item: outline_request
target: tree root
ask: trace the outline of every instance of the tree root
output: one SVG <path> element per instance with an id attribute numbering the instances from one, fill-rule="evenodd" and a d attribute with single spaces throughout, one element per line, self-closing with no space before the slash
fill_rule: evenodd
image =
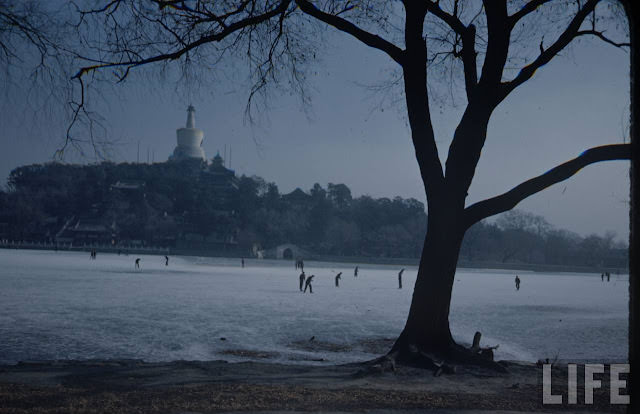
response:
<path id="1" fill-rule="evenodd" d="M 381 374 L 385 372 L 396 372 L 396 358 L 398 353 L 394 351 L 383 356 L 370 361 L 366 362 L 362 365 L 360 370 L 354 375 L 357 377 L 361 377 L 370 375 L 375 374 Z"/>
<path id="2" fill-rule="evenodd" d="M 470 348 L 465 348 L 455 343 L 451 351 L 451 359 L 462 365 L 470 365 L 488 369 L 492 371 L 503 373 L 508 373 L 507 369 L 502 365 L 493 359 L 493 348 L 485 348 L 478 351 Z"/>
<path id="3" fill-rule="evenodd" d="M 454 374 L 458 372 L 460 367 L 468 367 L 472 366 L 500 373 L 508 373 L 507 369 L 502 365 L 494 360 L 493 350 L 498 349 L 498 345 L 491 347 L 479 347 L 481 332 L 476 332 L 471 348 L 466 348 L 453 342 L 446 349 L 435 351 L 421 348 L 414 344 L 409 344 L 402 347 L 396 347 L 386 355 L 368 362 L 356 375 L 363 376 L 388 372 L 396 372 L 396 366 L 399 365 L 432 370 L 435 377 L 444 374 Z"/>

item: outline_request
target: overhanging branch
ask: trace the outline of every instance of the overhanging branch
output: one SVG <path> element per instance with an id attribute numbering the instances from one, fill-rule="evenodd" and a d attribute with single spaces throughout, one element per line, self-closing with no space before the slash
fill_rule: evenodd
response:
<path id="1" fill-rule="evenodd" d="M 348 33 L 368 46 L 382 51 L 389 55 L 393 60 L 402 65 L 403 55 L 403 51 L 399 47 L 377 35 L 368 32 L 362 29 L 345 19 L 333 14 L 327 13 L 319 9 L 309 1 L 305 0 L 294 0 L 300 9 L 305 13 L 325 23 L 330 25 L 343 32 Z"/>
<path id="2" fill-rule="evenodd" d="M 569 178 L 586 166 L 600 161 L 621 160 L 631 160 L 631 144 L 614 144 L 591 148 L 585 151 L 581 155 L 554 168 L 543 174 L 520 184 L 504 194 L 473 204 L 465 209 L 464 226 L 468 228 L 483 219 L 512 209 L 520 202 L 528 197 Z"/>
<path id="3" fill-rule="evenodd" d="M 201 37 L 195 41 L 182 45 L 182 47 L 173 52 L 160 54 L 146 58 L 138 59 L 134 59 L 118 62 L 106 62 L 81 68 L 71 79 L 77 79 L 94 70 L 112 67 L 126 67 L 125 76 L 119 80 L 123 80 L 126 75 L 131 68 L 149 64 L 156 62 L 175 60 L 179 58 L 189 51 L 205 44 L 220 41 L 234 33 L 253 25 L 259 24 L 281 14 L 286 12 L 291 0 L 282 0 L 276 7 L 266 12 L 259 15 L 251 16 L 228 25 L 224 29 L 219 32 Z"/>

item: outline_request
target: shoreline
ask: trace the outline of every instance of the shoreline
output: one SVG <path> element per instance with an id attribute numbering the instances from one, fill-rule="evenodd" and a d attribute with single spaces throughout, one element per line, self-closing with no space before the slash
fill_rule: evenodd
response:
<path id="1" fill-rule="evenodd" d="M 144 248 L 140 247 L 127 248 L 121 247 L 100 247 L 84 246 L 62 247 L 57 249 L 53 246 L 34 243 L 26 245 L 6 244 L 0 244 L 0 249 L 11 250 L 36 250 L 58 252 L 88 252 L 94 248 L 100 253 L 107 254 L 117 254 L 120 250 L 123 255 L 138 254 L 162 256 L 167 255 L 179 257 L 204 257 L 226 259 L 240 259 L 260 261 L 279 262 L 294 261 L 285 259 L 261 259 L 238 255 L 228 252 L 191 251 L 182 249 L 155 247 Z M 612 267 L 598 267 L 571 265 L 562 265 L 527 263 L 508 263 L 484 261 L 471 261 L 460 259 L 456 268 L 464 269 L 504 270 L 517 271 L 546 272 L 573 273 L 596 273 L 609 272 L 613 274 L 628 274 L 630 270 Z M 357 265 L 419 266 L 419 258 L 388 258 L 366 257 L 313 255 L 304 260 L 308 262 L 338 263 Z"/>
<path id="2" fill-rule="evenodd" d="M 542 404 L 541 367 L 535 364 L 513 361 L 501 361 L 510 372 L 503 374 L 466 366 L 459 368 L 455 374 L 434 376 L 432 371 L 400 366 L 393 372 L 367 371 L 362 364 L 323 366 L 277 364 L 258 362 L 231 363 L 222 360 L 210 361 L 177 361 L 161 363 L 148 363 L 138 360 L 90 360 L 86 361 L 36 361 L 0 366 L 0 413 L 116 412 L 123 413 L 193 413 L 243 411 L 258 412 L 287 410 L 292 411 L 358 412 L 377 410 L 392 413 L 410 410 L 438 409 L 444 412 L 467 412 L 503 410 L 532 412 L 569 411 L 623 412 L 625 407 L 608 405 L 607 381 L 603 381 L 603 388 L 595 391 L 593 405 L 551 406 Z M 552 371 L 554 394 L 566 393 L 567 384 L 566 365 L 557 364 Z"/>

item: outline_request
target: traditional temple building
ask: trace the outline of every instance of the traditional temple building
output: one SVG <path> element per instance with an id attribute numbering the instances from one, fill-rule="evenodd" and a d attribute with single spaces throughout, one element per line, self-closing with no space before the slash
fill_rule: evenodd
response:
<path id="1" fill-rule="evenodd" d="M 115 220 L 110 221 L 102 218 L 82 218 L 78 219 L 72 218 L 65 224 L 55 237 L 56 243 L 62 243 L 71 244 L 75 246 L 112 245 L 116 244 L 117 234 L 117 230 Z"/>
<path id="2" fill-rule="evenodd" d="M 221 188 L 229 189 L 230 188 L 238 188 L 234 170 L 229 169 L 225 167 L 223 159 L 218 152 L 209 165 L 206 172 L 210 179 L 211 183 L 216 189 Z"/>
<path id="3" fill-rule="evenodd" d="M 192 159 L 206 160 L 205 154 L 202 145 L 204 134 L 202 130 L 195 127 L 195 109 L 191 104 L 187 110 L 188 114 L 187 115 L 186 127 L 177 129 L 177 145 L 173 153 L 168 159 L 172 161 L 178 161 Z"/>
<path id="4" fill-rule="evenodd" d="M 232 196 L 238 189 L 238 180 L 235 176 L 234 170 L 229 169 L 224 166 L 224 160 L 218 153 L 211 161 L 208 166 L 204 168 L 201 174 L 200 179 L 204 182 L 207 187 L 211 189 L 216 198 L 216 205 L 223 208 L 226 207 L 231 200 Z"/>

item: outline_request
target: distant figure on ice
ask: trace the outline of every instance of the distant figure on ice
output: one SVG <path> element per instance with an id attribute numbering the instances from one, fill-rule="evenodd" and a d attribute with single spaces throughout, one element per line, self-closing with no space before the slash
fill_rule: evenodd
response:
<path id="1" fill-rule="evenodd" d="M 402 289 L 402 275 L 405 269 L 401 269 L 398 275 L 398 279 L 399 287 L 397 288 Z"/>
<path id="2" fill-rule="evenodd" d="M 339 287 L 339 281 L 341 278 L 341 276 L 342 272 L 339 272 L 335 277 L 335 286 L 338 287 Z"/>
<path id="3" fill-rule="evenodd" d="M 301 258 L 299 262 L 299 266 L 302 272 L 303 270 L 304 272 L 304 262 Z"/>
<path id="4" fill-rule="evenodd" d="M 609 282 L 610 280 L 610 273 L 608 272 L 606 272 L 607 281 Z"/>
<path id="5" fill-rule="evenodd" d="M 141 260 L 140 258 L 136 258 L 135 263 L 135 267 L 136 269 L 140 269 L 140 260 Z"/>
<path id="6" fill-rule="evenodd" d="M 300 291 L 303 291 L 303 287 L 305 280 L 305 274 L 303 270 L 299 277 L 299 287 Z"/>
<path id="7" fill-rule="evenodd" d="M 604 273 L 601 273 L 601 281 L 604 281 Z"/>
<path id="8" fill-rule="evenodd" d="M 303 293 L 306 293 L 307 288 L 309 288 L 310 292 L 310 293 L 314 293 L 312 291 L 312 287 L 311 283 L 313 278 L 314 278 L 314 275 L 310 275 L 306 280 L 304 289 Z"/>
<path id="9" fill-rule="evenodd" d="M 357 277 L 358 275 L 358 266 L 356 266 L 354 270 L 354 277 Z"/>
<path id="10" fill-rule="evenodd" d="M 518 275 L 516 275 L 515 280 L 516 289 L 519 290 L 520 284 L 520 279 Z"/>
<path id="11" fill-rule="evenodd" d="M 245 264 L 244 258 L 241 258 L 241 267 L 244 268 Z"/>
<path id="12" fill-rule="evenodd" d="M 167 255 L 163 256 L 165 257 L 165 266 L 168 266 L 169 261 L 169 257 Z"/>

